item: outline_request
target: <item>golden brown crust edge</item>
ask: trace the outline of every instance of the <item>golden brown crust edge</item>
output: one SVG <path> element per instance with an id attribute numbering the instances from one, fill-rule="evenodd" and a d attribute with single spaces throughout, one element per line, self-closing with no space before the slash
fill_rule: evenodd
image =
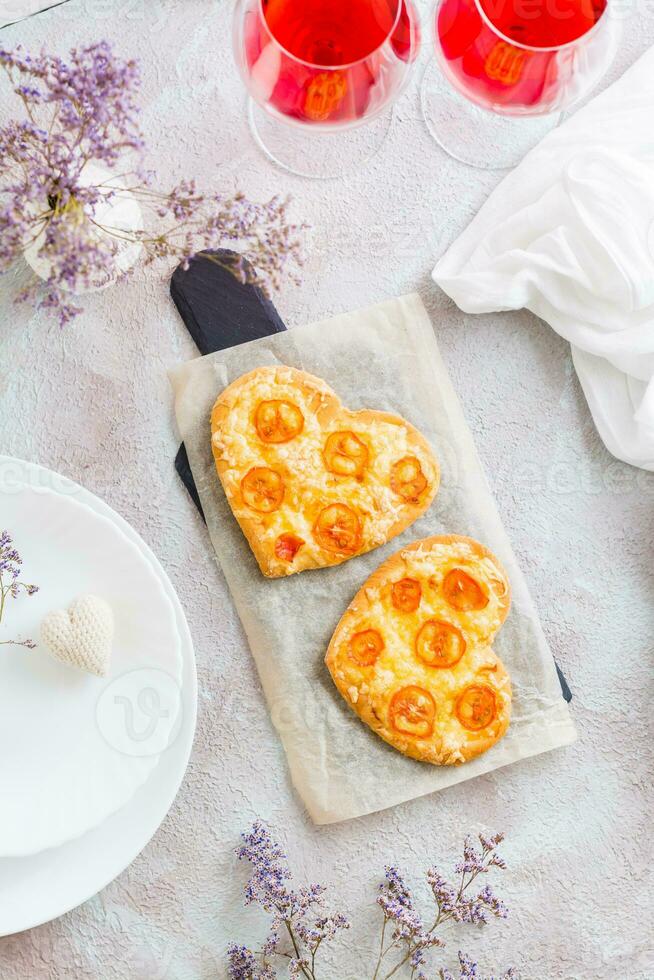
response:
<path id="1" fill-rule="evenodd" d="M 225 495 L 233 515 L 246 538 L 262 573 L 268 577 L 269 571 L 268 557 L 264 549 L 260 545 L 260 539 L 256 532 L 256 520 L 245 517 L 237 518 L 231 506 L 227 492 L 224 476 L 229 467 L 220 457 L 214 444 L 213 437 L 218 430 L 222 419 L 228 414 L 230 402 L 227 394 L 235 391 L 243 379 L 239 379 L 223 391 L 214 405 L 211 417 L 211 438 L 212 452 L 217 472 Z"/>
<path id="2" fill-rule="evenodd" d="M 239 391 L 255 379 L 283 372 L 286 377 L 291 376 L 294 384 L 301 388 L 307 396 L 313 396 L 316 400 L 315 406 L 321 425 L 326 426 L 339 414 L 346 418 L 352 418 L 365 424 L 380 420 L 403 427 L 406 431 L 410 445 L 418 448 L 428 456 L 434 469 L 434 480 L 428 494 L 419 505 L 405 504 L 403 517 L 390 526 L 386 541 L 390 541 L 404 531 L 430 507 L 440 487 L 440 467 L 433 450 L 423 435 L 409 422 L 400 416 L 385 412 L 368 409 L 357 411 L 346 409 L 338 395 L 320 378 L 302 370 L 283 365 L 259 367 L 239 377 L 224 389 L 218 397 L 212 409 L 211 421 L 212 453 L 223 490 L 227 496 L 225 481 L 222 477 L 230 467 L 219 457 L 212 439 L 237 397 Z M 238 517 L 233 514 L 243 532 L 264 576 L 271 578 L 283 577 L 317 567 L 312 564 L 303 565 L 301 560 L 289 568 L 280 568 L 278 563 L 272 564 L 270 555 L 261 545 L 257 519 L 243 515 Z M 353 553 L 340 556 L 334 554 L 328 565 L 318 567 L 334 567 L 382 545 L 373 545 Z"/>

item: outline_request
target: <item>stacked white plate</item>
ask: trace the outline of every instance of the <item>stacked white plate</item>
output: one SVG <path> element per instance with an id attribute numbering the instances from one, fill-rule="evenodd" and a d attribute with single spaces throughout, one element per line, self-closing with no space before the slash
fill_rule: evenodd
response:
<path id="1" fill-rule="evenodd" d="M 8 530 L 23 559 L 21 579 L 39 586 L 38 593 L 7 600 L 0 630 L 0 799 L 0 937 L 52 920 L 94 895 L 126 868 L 152 837 L 173 802 L 187 765 L 195 729 L 197 690 L 192 642 L 180 603 L 162 567 L 138 535 L 101 500 L 68 479 L 33 464 L 0 456 L 0 531 Z M 38 639 L 39 625 L 46 612 L 67 607 L 79 594 L 96 594 L 111 604 L 116 626 L 110 672 L 106 678 L 95 677 L 53 660 Z M 35 651 L 2 642 L 30 637 L 38 642 Z"/>

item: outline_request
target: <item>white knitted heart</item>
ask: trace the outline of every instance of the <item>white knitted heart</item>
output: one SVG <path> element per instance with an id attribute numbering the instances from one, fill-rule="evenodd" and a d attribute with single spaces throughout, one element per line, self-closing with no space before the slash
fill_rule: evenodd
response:
<path id="1" fill-rule="evenodd" d="M 112 609 L 105 600 L 93 595 L 84 595 L 75 599 L 67 610 L 55 610 L 46 615 L 42 621 L 40 633 L 41 639 L 55 659 L 99 676 L 106 676 L 109 669 L 114 629 L 114 619 Z"/>

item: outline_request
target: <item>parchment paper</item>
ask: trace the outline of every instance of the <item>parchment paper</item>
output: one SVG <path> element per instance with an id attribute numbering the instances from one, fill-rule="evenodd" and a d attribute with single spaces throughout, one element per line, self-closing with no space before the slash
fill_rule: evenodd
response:
<path id="1" fill-rule="evenodd" d="M 315 823 L 323 824 L 358 817 L 420 796 L 574 741 L 576 734 L 535 609 L 496 510 L 459 403 L 439 353 L 432 325 L 418 295 L 410 295 L 363 310 L 326 320 L 193 360 L 170 372 L 179 429 L 186 446 L 214 546 L 245 629 L 275 725 L 282 739 L 294 784 Z M 324 377 L 350 409 L 370 408 L 398 413 L 418 427 L 436 450 L 442 470 L 441 489 L 427 514 L 383 547 L 334 568 L 306 571 L 282 580 L 264 579 L 226 500 L 214 466 L 210 441 L 210 413 L 219 392 L 240 375 L 258 366 L 281 363 Z M 513 587 L 513 608 L 493 645 L 510 673 L 514 691 L 512 723 L 506 736 L 491 751 L 460 767 L 436 767 L 405 758 L 372 733 L 344 703 L 322 662 L 332 633 L 350 601 L 372 571 L 390 555 L 412 541 L 436 533 L 460 533 L 476 537 L 495 552 L 506 567 Z"/>

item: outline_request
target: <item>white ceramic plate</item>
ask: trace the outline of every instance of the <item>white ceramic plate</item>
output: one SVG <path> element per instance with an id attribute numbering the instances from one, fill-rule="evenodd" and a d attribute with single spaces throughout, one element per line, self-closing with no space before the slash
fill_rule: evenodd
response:
<path id="1" fill-rule="evenodd" d="M 29 857 L 0 859 L 0 936 L 22 931 L 62 915 L 96 894 L 127 867 L 152 837 L 171 806 L 182 780 L 191 750 L 196 720 L 197 688 L 192 642 L 181 606 L 165 573 L 152 553 L 128 524 L 99 499 L 67 479 L 36 465 L 0 456 L 0 491 L 14 491 L 26 482 L 34 488 L 45 488 L 73 497 L 101 516 L 108 518 L 138 549 L 159 581 L 173 607 L 176 625 L 181 640 L 182 672 L 182 707 L 179 724 L 170 745 L 144 787 L 117 813 L 89 833 L 60 847 Z"/>
<path id="2" fill-rule="evenodd" d="M 96 513 L 72 496 L 25 484 L 9 492 L 0 490 L 0 522 L 11 534 L 24 562 L 21 577 L 40 586 L 38 594 L 7 597 L 0 637 L 0 723 L 0 857 L 28 855 L 61 844 L 90 830 L 124 805 L 151 774 L 168 742 L 178 715 L 182 660 L 173 607 L 153 569 L 137 548 L 111 520 Z M 89 592 L 106 600 L 114 611 L 115 629 L 110 674 L 102 679 L 54 660 L 40 641 L 35 651 L 5 644 L 16 637 L 38 638 L 40 621 L 49 610 L 66 608 L 76 596 Z M 141 686 L 150 693 L 130 703 L 131 686 L 144 676 L 152 679 Z M 161 740 L 152 745 L 147 737 L 153 723 Z"/>

